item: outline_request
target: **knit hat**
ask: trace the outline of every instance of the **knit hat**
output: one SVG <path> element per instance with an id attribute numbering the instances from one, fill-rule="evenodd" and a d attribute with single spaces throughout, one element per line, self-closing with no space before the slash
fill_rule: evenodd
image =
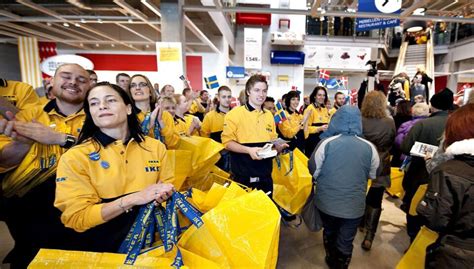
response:
<path id="1" fill-rule="evenodd" d="M 432 97 L 430 100 L 431 106 L 441 110 L 448 110 L 452 108 L 453 104 L 453 93 L 450 89 L 446 88 L 434 95 Z"/>

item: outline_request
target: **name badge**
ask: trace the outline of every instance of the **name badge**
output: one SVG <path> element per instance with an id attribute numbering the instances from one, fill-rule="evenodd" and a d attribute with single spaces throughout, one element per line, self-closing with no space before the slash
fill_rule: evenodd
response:
<path id="1" fill-rule="evenodd" d="M 250 177 L 250 183 L 254 183 L 259 182 L 259 177 Z"/>

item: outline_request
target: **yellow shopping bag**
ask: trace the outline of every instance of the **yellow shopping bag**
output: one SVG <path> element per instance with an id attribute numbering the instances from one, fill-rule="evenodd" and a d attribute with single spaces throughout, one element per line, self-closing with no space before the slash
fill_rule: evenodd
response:
<path id="1" fill-rule="evenodd" d="M 418 214 L 416 211 L 416 209 L 418 205 L 424 197 L 427 190 L 428 184 L 423 184 L 419 186 L 413 198 L 412 199 L 409 210 L 409 214 L 413 216 L 419 215 Z"/>
<path id="2" fill-rule="evenodd" d="M 227 201 L 243 195 L 247 192 L 236 184 L 237 183 L 232 182 L 228 187 L 220 184 L 214 183 L 207 193 L 197 189 L 192 189 L 192 196 L 189 200 L 200 212 L 204 213 L 210 210 L 218 205 L 222 201 Z"/>
<path id="3" fill-rule="evenodd" d="M 404 190 L 402 184 L 402 183 L 404 175 L 403 169 L 401 172 L 399 167 L 391 167 L 391 185 L 388 189 L 387 187 L 386 190 L 391 196 L 394 196 L 400 198 L 404 195 Z"/>
<path id="4" fill-rule="evenodd" d="M 190 173 L 180 188 L 180 190 L 185 190 L 190 188 L 194 188 L 206 180 L 209 174 L 214 168 L 215 164 L 220 158 L 220 152 L 224 147 L 219 143 L 209 138 L 193 136 L 191 137 L 182 137 L 178 147 L 179 150 L 185 150 L 190 152 L 191 164 L 191 171 Z M 207 185 L 207 189 L 211 187 L 212 183 Z"/>
<path id="5" fill-rule="evenodd" d="M 228 200 L 221 199 L 220 203 L 201 217 L 205 224 L 198 229 L 193 226 L 186 231 L 178 242 L 178 246 L 208 260 L 212 260 L 221 268 L 275 268 L 277 260 L 280 224 L 280 213 L 270 198 L 261 191 L 253 191 Z"/>
<path id="6" fill-rule="evenodd" d="M 81 251 L 70 251 L 51 249 L 41 249 L 28 267 L 30 269 L 53 269 L 100 268 L 104 269 L 111 268 L 176 268 L 172 266 L 177 250 L 176 248 L 171 251 L 166 253 L 162 246 L 151 251 L 140 254 L 133 265 L 123 265 L 127 254 L 89 252 Z M 203 258 L 196 254 L 186 250 L 180 249 L 184 264 L 181 268 L 219 268 L 218 265 L 211 261 Z"/>
<path id="7" fill-rule="evenodd" d="M 424 226 L 422 226 L 415 239 L 410 246 L 408 250 L 401 259 L 397 265 L 396 269 L 424 269 L 426 252 L 426 248 L 437 240 L 438 234 Z"/>
<path id="8" fill-rule="evenodd" d="M 300 213 L 308 198 L 311 192 L 312 184 L 312 176 L 307 168 L 308 159 L 299 149 L 295 149 L 292 153 L 283 154 L 278 156 L 273 161 L 272 180 L 273 178 L 273 200 L 282 208 L 292 215 Z"/>
<path id="9" fill-rule="evenodd" d="M 165 180 L 164 183 L 170 183 L 174 185 L 175 189 L 180 190 L 186 178 L 190 175 L 192 171 L 191 162 L 191 152 L 184 150 L 166 150 L 166 169 L 161 172 L 163 173 L 167 173 L 171 172 L 173 174 L 169 176 L 167 175 L 163 175 L 164 178 L 168 178 L 171 180 Z"/>

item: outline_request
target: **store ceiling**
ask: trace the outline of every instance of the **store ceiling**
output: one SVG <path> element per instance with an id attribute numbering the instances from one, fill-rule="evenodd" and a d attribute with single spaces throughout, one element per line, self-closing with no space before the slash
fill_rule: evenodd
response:
<path id="1" fill-rule="evenodd" d="M 161 40 L 160 27 L 160 17 L 155 11 L 160 12 L 160 0 L 154 0 L 38 0 L 3 0 L 0 4 L 0 42 L 10 42 L 15 43 L 18 36 L 34 36 L 43 41 L 53 41 L 58 43 L 58 47 L 62 49 L 109 50 L 125 50 L 130 51 L 153 52 L 155 48 L 154 43 Z M 215 39 L 223 35 L 207 11 L 186 11 L 191 25 L 187 25 L 185 32 L 187 52 L 216 52 Z M 474 5 L 471 0 L 455 0 L 449 3 L 442 0 L 411 0 L 402 2 L 404 8 L 416 6 L 427 8 L 426 14 L 436 16 L 462 16 L 466 18 L 472 18 Z M 323 8 L 329 11 L 344 11 L 349 7 L 356 8 L 358 1 L 348 0 L 315 0 Z M 236 0 L 184 0 L 185 6 L 202 7 L 202 2 L 207 2 L 212 4 L 211 8 L 216 8 L 215 4 L 224 7 L 233 8 Z M 232 20 L 233 12 L 227 12 L 225 17 L 230 28 L 234 33 Z M 309 0 L 308 8 L 313 7 L 315 1 Z"/>

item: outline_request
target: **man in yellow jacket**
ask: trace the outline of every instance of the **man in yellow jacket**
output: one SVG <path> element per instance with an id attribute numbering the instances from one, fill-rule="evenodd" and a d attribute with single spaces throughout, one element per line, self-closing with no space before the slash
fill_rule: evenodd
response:
<path id="1" fill-rule="evenodd" d="M 37 106 L 31 109 L 20 111 L 15 115 L 8 113 L 8 119 L 0 119 L 0 133 L 10 138 L 10 142 L 3 147 L 0 157 L 0 165 L 3 178 L 2 187 L 4 195 L 3 202 L 5 208 L 6 222 L 15 241 L 15 248 L 7 257 L 5 261 L 11 263 L 13 267 L 26 267 L 40 248 L 60 248 L 60 242 L 65 239 L 68 232 L 59 220 L 60 213 L 53 205 L 55 193 L 55 175 L 57 161 L 66 150 L 74 145 L 86 116 L 82 109 L 85 95 L 89 88 L 89 75 L 84 68 L 76 64 L 64 64 L 58 68 L 52 81 L 53 92 L 56 97 L 44 106 Z"/>

